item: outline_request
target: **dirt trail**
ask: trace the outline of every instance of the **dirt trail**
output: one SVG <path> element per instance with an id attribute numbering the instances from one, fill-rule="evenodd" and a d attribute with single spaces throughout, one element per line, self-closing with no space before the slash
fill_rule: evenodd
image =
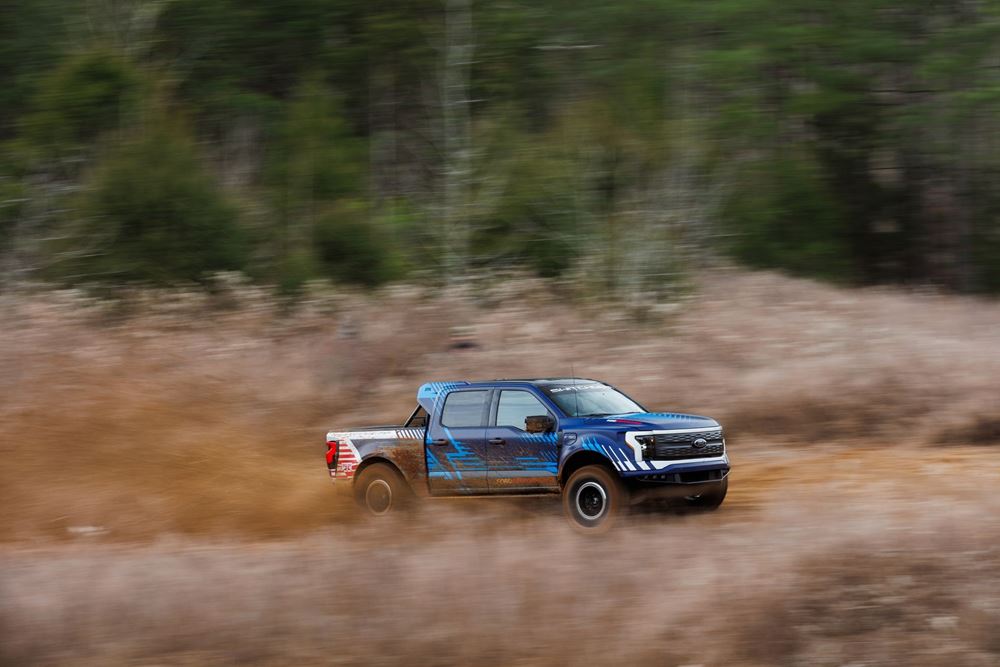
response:
<path id="1" fill-rule="evenodd" d="M 1000 488 L 1000 450 L 988 447 L 965 446 L 891 445 L 876 440 L 875 444 L 859 443 L 850 445 L 799 447 L 792 445 L 762 449 L 745 453 L 731 451 L 734 468 L 727 504 L 730 508 L 761 508 L 774 503 L 797 502 L 803 499 L 825 498 L 832 502 L 868 498 L 872 500 L 910 500 L 917 502 L 929 499 L 961 499 L 990 488 Z"/>
<path id="2" fill-rule="evenodd" d="M 758 444 L 749 452 L 735 451 L 730 500 L 716 513 L 701 516 L 644 511 L 604 539 L 581 538 L 566 527 L 554 500 L 431 502 L 416 515 L 386 522 L 341 522 L 292 540 L 253 542 L 169 540 L 143 546 L 81 536 L 69 545 L 28 548 L 25 544 L 0 550 L 0 625 L 5 633 L 0 658 L 11 664 L 187 665 L 239 661 L 251 664 L 387 664 L 584 665 L 618 661 L 639 665 L 884 665 L 974 667 L 1000 664 L 1000 504 L 991 492 L 1000 480 L 1000 452 L 987 448 L 782 446 L 779 460 L 773 447 Z"/>

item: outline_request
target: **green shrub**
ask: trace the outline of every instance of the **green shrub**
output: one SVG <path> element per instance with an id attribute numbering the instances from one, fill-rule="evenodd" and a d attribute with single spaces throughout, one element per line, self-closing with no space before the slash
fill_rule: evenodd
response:
<path id="1" fill-rule="evenodd" d="M 320 273 L 316 258 L 308 250 L 304 249 L 286 254 L 277 260 L 275 280 L 278 288 L 282 294 L 291 295 L 298 295 L 305 283 L 318 277 Z"/>
<path id="2" fill-rule="evenodd" d="M 402 263 L 390 229 L 383 228 L 386 224 L 371 221 L 368 210 L 363 204 L 351 201 L 340 203 L 318 218 L 314 230 L 314 245 L 320 269 L 325 275 L 342 282 L 375 286 L 398 277 L 402 271 Z"/>
<path id="3" fill-rule="evenodd" d="M 848 226 L 845 211 L 828 187 L 819 168 L 806 158 L 776 160 L 754 166 L 742 181 L 738 190 L 723 212 L 723 223 L 729 232 L 731 240 L 729 249 L 736 257 L 750 266 L 783 269 L 795 274 L 832 279 L 850 280 L 852 272 L 847 234 Z"/>
<path id="4" fill-rule="evenodd" d="M 54 70 L 42 79 L 34 100 L 34 110 L 25 120 L 27 135 L 34 141 L 51 149 L 62 150 L 73 149 L 91 141 L 103 132 L 120 126 L 123 119 L 137 109 L 140 97 L 141 79 L 135 67 L 121 57 L 100 51 L 94 51 L 68 57 Z"/>
<path id="5" fill-rule="evenodd" d="M 485 216 L 472 238 L 472 255 L 489 265 L 526 265 L 539 275 L 545 277 L 556 277 L 567 269 L 573 259 L 571 239 L 573 235 L 576 216 L 572 176 L 569 165 L 555 158 L 550 158 L 525 150 L 525 154 L 506 166 L 506 173 L 501 177 L 508 184 L 500 203 Z"/>
<path id="6" fill-rule="evenodd" d="M 367 164 L 366 143 L 352 135 L 339 100 L 317 77 L 305 79 L 296 89 L 294 97 L 287 103 L 286 115 L 277 130 L 272 149 L 268 156 L 267 179 L 280 191 L 282 199 L 307 209 L 316 201 L 330 201 L 359 194 L 364 191 L 364 174 Z"/>
<path id="7" fill-rule="evenodd" d="M 236 221 L 236 211 L 223 197 L 200 163 L 194 145 L 184 133 L 171 128 L 162 128 L 124 146 L 99 166 L 87 185 L 83 199 L 82 211 L 86 216 L 81 243 L 91 249 L 82 261 L 84 277 L 120 281 L 139 281 L 162 284 L 185 280 L 202 280 L 208 272 L 243 268 L 246 255 L 244 236 Z"/>

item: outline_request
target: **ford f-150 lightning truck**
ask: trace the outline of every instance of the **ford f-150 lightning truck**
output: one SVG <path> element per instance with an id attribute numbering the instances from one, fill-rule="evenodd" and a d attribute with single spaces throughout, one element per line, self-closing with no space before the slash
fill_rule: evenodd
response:
<path id="1" fill-rule="evenodd" d="M 565 512 L 573 526 L 585 530 L 606 530 L 629 505 L 653 497 L 674 497 L 695 508 L 716 509 L 726 496 L 730 466 L 721 425 L 711 418 L 684 414 L 650 412 L 613 386 L 590 379 L 563 378 L 468 382 L 432 382 L 419 387 L 416 407 L 404 425 L 330 431 L 326 436 L 328 472 L 337 486 L 349 486 L 357 503 L 372 515 L 385 515 L 421 497 L 561 493 Z"/>

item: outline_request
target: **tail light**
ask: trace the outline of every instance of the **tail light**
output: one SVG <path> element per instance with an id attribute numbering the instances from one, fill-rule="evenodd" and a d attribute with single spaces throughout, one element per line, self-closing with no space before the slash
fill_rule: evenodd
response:
<path id="1" fill-rule="evenodd" d="M 332 470 L 336 467 L 339 447 L 339 442 L 332 440 L 326 442 L 328 449 L 326 457 L 328 468 Z"/>

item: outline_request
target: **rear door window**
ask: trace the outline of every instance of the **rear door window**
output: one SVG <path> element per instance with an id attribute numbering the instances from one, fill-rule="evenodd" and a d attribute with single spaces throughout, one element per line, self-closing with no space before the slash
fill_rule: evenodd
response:
<path id="1" fill-rule="evenodd" d="M 446 399 L 442 412 L 441 421 L 443 426 L 453 428 L 485 426 L 484 418 L 489 395 L 488 391 L 482 391 L 460 391 L 450 393 Z"/>

